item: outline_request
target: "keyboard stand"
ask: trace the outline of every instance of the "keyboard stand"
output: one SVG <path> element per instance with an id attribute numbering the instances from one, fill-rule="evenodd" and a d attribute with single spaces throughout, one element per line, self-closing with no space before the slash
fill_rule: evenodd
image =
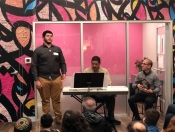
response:
<path id="1" fill-rule="evenodd" d="M 71 95 L 71 97 L 75 98 L 78 102 L 82 103 L 82 99 L 80 98 L 76 95 Z"/>
<path id="2" fill-rule="evenodd" d="M 111 98 L 115 96 L 116 95 L 111 95 L 108 100 L 105 101 L 101 103 L 96 107 L 96 111 L 104 105 L 107 103 L 105 102 L 108 102 Z M 75 98 L 78 102 L 82 103 L 82 99 L 80 98 L 76 95 L 71 95 L 71 97 Z"/>
<path id="3" fill-rule="evenodd" d="M 101 103 L 96 107 L 96 111 L 101 107 L 107 103 L 105 102 L 111 101 L 109 100 L 117 95 L 110 95 L 110 97 L 105 101 Z"/>
<path id="4" fill-rule="evenodd" d="M 107 100 L 100 103 L 96 108 L 96 113 L 98 109 L 104 105 L 109 101 L 111 101 L 109 100 L 117 95 L 112 94 L 111 96 L 110 94 L 110 96 Z M 113 131 L 117 132 L 117 130 L 114 123 L 113 122 L 109 122 L 107 123 L 111 124 L 111 127 L 115 130 Z M 106 118 L 106 114 L 105 116 L 106 113 L 104 113 L 105 118 Z"/>

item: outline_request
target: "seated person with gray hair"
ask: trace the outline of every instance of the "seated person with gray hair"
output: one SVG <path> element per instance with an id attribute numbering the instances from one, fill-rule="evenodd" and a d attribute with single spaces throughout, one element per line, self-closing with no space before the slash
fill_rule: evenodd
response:
<path id="1" fill-rule="evenodd" d="M 112 128 L 111 127 L 105 119 L 105 118 L 100 115 L 99 113 L 95 112 L 96 107 L 96 103 L 94 99 L 90 97 L 85 97 L 82 102 L 82 114 L 83 116 L 89 124 L 92 130 L 92 132 L 112 132 Z"/>

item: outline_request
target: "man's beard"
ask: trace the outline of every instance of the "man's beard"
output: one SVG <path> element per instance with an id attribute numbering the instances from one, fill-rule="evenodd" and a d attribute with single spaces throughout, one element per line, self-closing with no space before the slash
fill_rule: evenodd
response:
<path id="1" fill-rule="evenodd" d="M 97 73 L 98 72 L 98 68 L 94 68 L 93 66 L 92 70 L 93 68 L 94 73 Z"/>
<path id="2" fill-rule="evenodd" d="M 49 45 L 52 43 L 50 42 L 48 42 L 48 41 L 44 39 L 44 42 Z"/>

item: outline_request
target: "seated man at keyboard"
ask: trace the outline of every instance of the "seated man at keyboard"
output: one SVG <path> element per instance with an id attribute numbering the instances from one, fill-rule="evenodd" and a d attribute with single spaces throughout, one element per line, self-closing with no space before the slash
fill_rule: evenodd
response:
<path id="1" fill-rule="evenodd" d="M 96 56 L 94 56 L 91 60 L 91 67 L 85 69 L 84 72 L 85 73 L 103 73 L 108 76 L 108 85 L 111 85 L 112 84 L 108 70 L 100 66 L 101 62 L 100 57 Z M 111 98 L 107 103 L 106 101 L 106 106 L 108 110 L 108 115 L 107 120 L 110 122 L 112 122 L 116 124 L 116 125 L 120 125 L 121 123 L 120 121 L 116 120 L 115 121 L 114 115 L 115 101 L 115 97 Z M 92 95 L 90 96 L 96 100 L 96 102 L 102 101 L 105 101 L 109 99 L 110 95 Z"/>

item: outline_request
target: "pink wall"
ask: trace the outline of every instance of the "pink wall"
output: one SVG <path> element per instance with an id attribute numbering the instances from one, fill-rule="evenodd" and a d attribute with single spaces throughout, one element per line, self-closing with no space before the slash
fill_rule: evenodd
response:
<path id="1" fill-rule="evenodd" d="M 90 63 L 92 56 L 96 55 L 100 56 L 102 63 L 101 61 L 101 66 L 106 68 L 108 69 L 110 74 L 112 75 L 121 74 L 126 74 L 126 39 L 125 24 L 121 23 L 116 23 L 118 24 L 84 24 L 84 45 L 83 47 L 85 52 L 84 53 L 84 60 L 85 68 L 90 66 Z M 143 58 L 142 53 L 143 55 L 142 40 L 143 42 L 142 35 L 142 24 L 130 24 L 129 27 L 130 30 L 129 35 L 130 53 L 129 57 L 130 61 L 130 72 L 131 74 L 135 74 L 138 72 L 134 65 L 134 64 L 137 59 L 141 59 Z M 88 49 L 86 49 L 87 47 L 88 45 Z"/>
<path id="2" fill-rule="evenodd" d="M 83 33 L 84 37 L 83 38 L 84 42 L 83 46 L 84 54 L 84 68 L 91 66 L 91 58 L 96 55 L 101 58 L 101 66 L 107 68 L 111 75 L 122 74 L 120 75 L 126 74 L 126 35 L 125 28 L 126 28 L 124 23 L 108 24 L 87 24 L 89 23 L 83 25 Z M 80 24 L 36 24 L 36 48 L 43 43 L 42 34 L 44 30 L 51 30 L 53 33 L 53 43 L 61 48 L 65 57 L 68 68 L 67 75 L 71 75 L 76 72 L 80 72 Z M 142 59 L 142 24 L 130 24 L 129 40 L 130 44 L 130 74 L 136 74 L 137 70 L 134 65 L 136 59 Z"/>
<path id="3" fill-rule="evenodd" d="M 111 75 L 122 74 L 126 74 L 126 41 L 125 24 L 123 23 L 117 23 L 115 24 L 84 24 L 83 29 L 84 27 L 84 32 L 83 30 L 84 36 L 84 48 L 85 50 L 84 55 L 84 60 L 85 68 L 91 66 L 91 60 L 92 56 L 96 55 L 100 57 L 101 59 L 101 66 L 107 68 L 109 72 Z M 85 49 L 88 46 L 90 47 L 87 49 Z"/>
<path id="4" fill-rule="evenodd" d="M 129 35 L 130 51 L 129 55 L 130 57 L 130 75 L 133 74 L 137 74 L 138 72 L 138 71 L 135 67 L 134 65 L 135 61 L 139 59 L 139 60 L 143 59 L 143 36 L 142 32 L 143 34 L 143 29 L 142 24 L 130 24 L 129 27 Z"/>
<path id="5" fill-rule="evenodd" d="M 43 40 L 42 35 L 43 31 L 48 30 L 52 31 L 53 33 L 53 44 L 58 46 L 62 49 L 63 53 L 64 56 L 66 61 L 67 67 L 67 74 L 68 76 L 72 76 L 74 72 L 80 72 L 80 24 L 36 24 L 36 47 L 37 47 L 43 44 Z"/>

